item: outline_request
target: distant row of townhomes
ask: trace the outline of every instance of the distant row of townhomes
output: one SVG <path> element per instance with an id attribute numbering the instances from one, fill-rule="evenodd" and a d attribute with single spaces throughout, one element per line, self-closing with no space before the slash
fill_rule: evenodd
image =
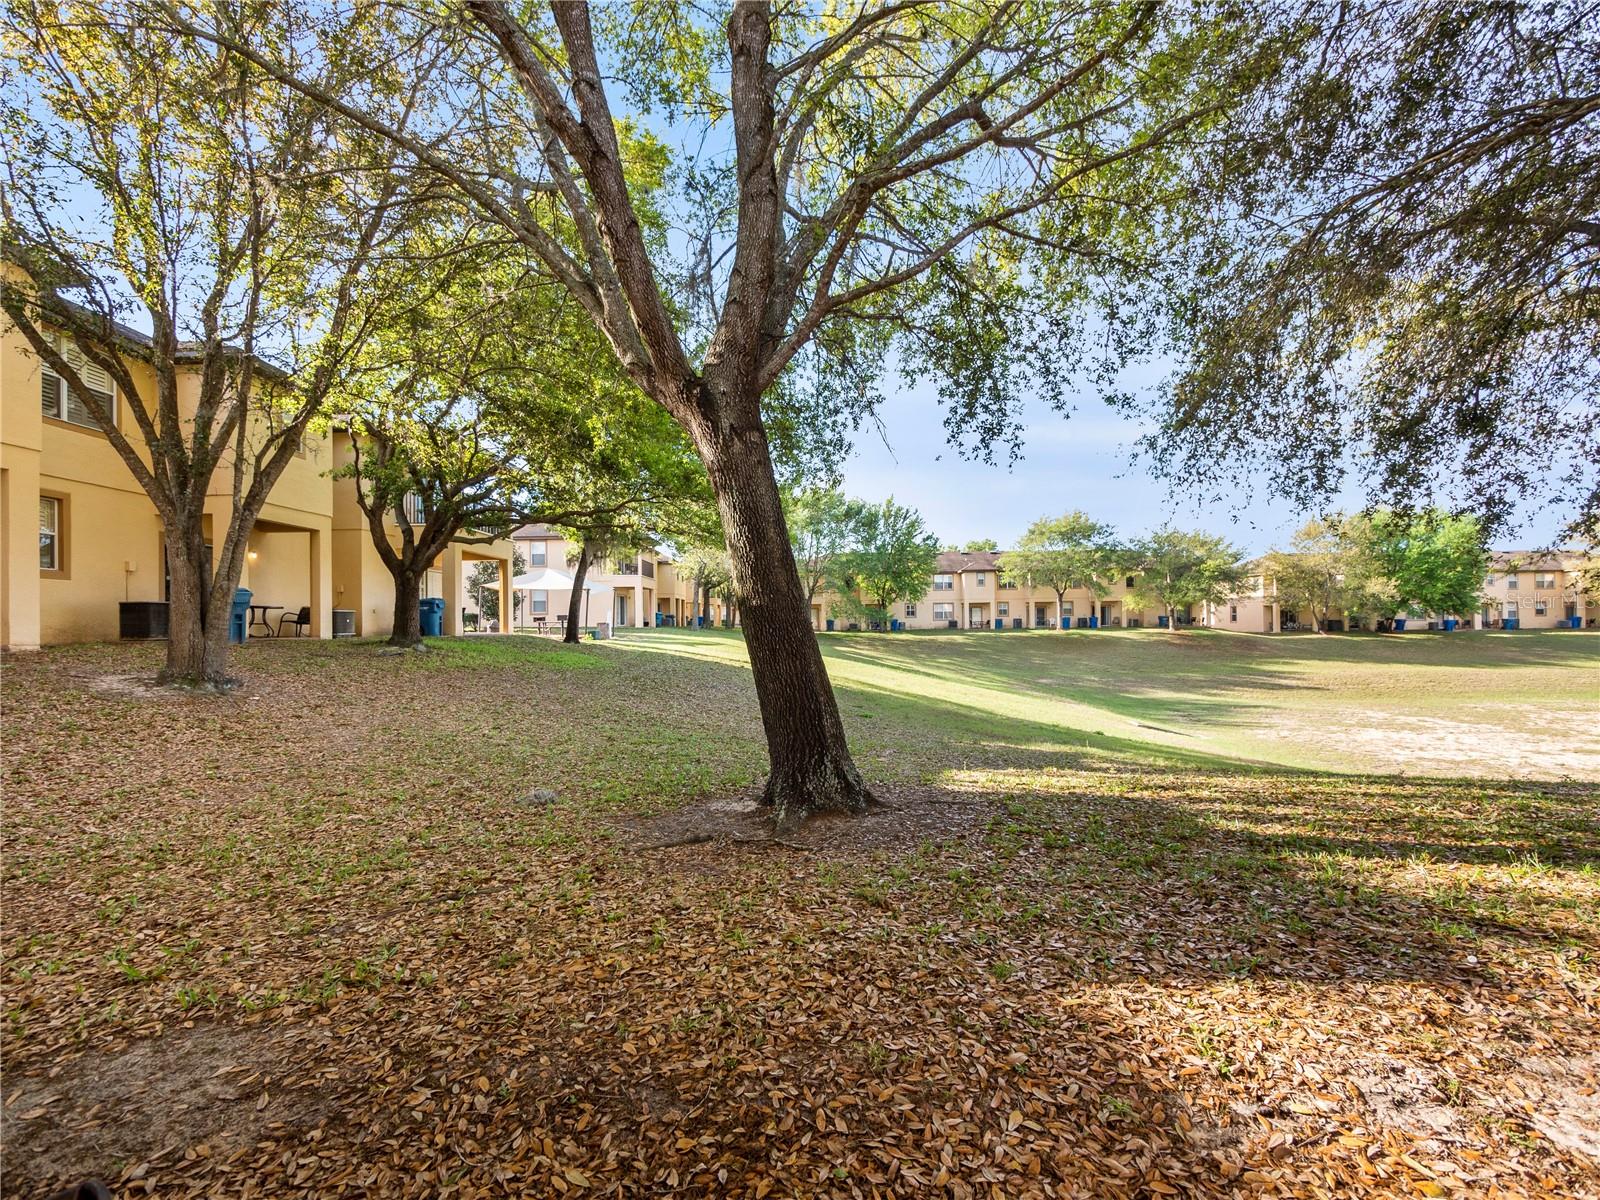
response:
<path id="1" fill-rule="evenodd" d="M 125 632 L 126 610 L 168 599 L 162 528 L 157 512 L 84 408 L 7 322 L 0 345 L 0 645 L 17 650 L 58 643 L 111 640 Z M 388 635 L 392 619 L 393 582 L 378 557 L 350 480 L 335 475 L 351 454 L 349 434 L 337 428 L 305 439 L 294 462 L 275 485 L 250 538 L 241 585 L 253 593 L 252 635 L 276 632 L 287 617 L 293 632 L 315 637 Z M 1009 585 L 1002 576 L 1003 553 L 942 553 L 926 596 L 895 607 L 888 617 L 910 629 L 1154 626 L 1158 618 L 1131 605 L 1132 579 L 1119 580 L 1103 596 L 1071 592 L 1060 603 L 1052 590 Z M 424 595 L 444 598 L 443 633 L 491 627 L 489 619 L 475 620 L 483 587 L 516 595 L 514 625 L 558 625 L 568 612 L 576 547 L 548 526 L 531 525 L 493 543 L 454 542 L 437 560 L 426 581 Z M 593 565 L 578 616 L 583 625 L 637 626 L 736 623 L 737 611 L 723 595 L 710 598 L 705 613 L 696 610 L 695 583 L 661 551 L 647 551 Z M 1583 593 L 1578 555 L 1503 551 L 1495 556 L 1480 612 L 1455 615 L 1480 628 L 1515 618 L 1523 629 L 1600 624 L 1600 597 Z M 1178 622 L 1256 633 L 1292 631 L 1303 626 L 1302 616 L 1278 603 L 1271 579 L 1258 576 L 1230 602 L 1178 612 Z M 225 528 L 233 503 L 224 469 L 206 506 L 212 528 Z M 91 363 L 78 367 L 116 414 L 126 400 Z M 142 390 L 152 375 L 138 356 L 138 334 L 125 332 L 123 354 Z M 819 630 L 829 625 L 828 597 L 816 598 L 810 616 Z"/>
<path id="2" fill-rule="evenodd" d="M 1133 599 L 1135 577 L 1118 578 L 1099 598 L 1085 589 L 1069 592 L 1060 601 L 1053 590 L 1013 583 L 1003 576 L 1004 552 L 941 552 L 929 591 L 919 600 L 895 606 L 888 616 L 910 629 L 966 628 L 974 629 L 1155 627 L 1166 615 L 1138 608 Z M 1485 579 L 1482 607 L 1473 613 L 1441 614 L 1408 623 L 1423 630 L 1447 616 L 1458 618 L 1464 627 L 1493 628 L 1513 619 L 1521 629 L 1571 627 L 1575 618 L 1581 627 L 1600 627 L 1600 595 L 1586 595 L 1581 578 L 1587 556 L 1571 553 L 1533 551 L 1497 551 L 1491 555 L 1491 572 Z M 1240 592 L 1223 603 L 1190 606 L 1177 610 L 1178 624 L 1256 633 L 1310 631 L 1310 616 L 1279 602 L 1272 577 L 1256 572 L 1249 577 Z M 825 626 L 824 602 L 813 604 L 813 622 Z"/>

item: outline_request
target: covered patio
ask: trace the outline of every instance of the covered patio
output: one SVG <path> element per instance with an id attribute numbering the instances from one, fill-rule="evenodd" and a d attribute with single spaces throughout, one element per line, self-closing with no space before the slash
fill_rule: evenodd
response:
<path id="1" fill-rule="evenodd" d="M 514 597 L 512 554 L 509 541 L 495 544 L 505 550 L 497 552 L 487 546 L 474 547 L 452 542 L 439 558 L 443 573 L 442 593 L 445 599 L 443 629 L 444 636 L 457 636 L 465 632 L 510 632 L 515 621 L 505 610 L 513 606 L 498 602 L 496 615 L 487 616 L 471 594 L 474 587 L 503 599 Z M 492 580 L 473 582 L 468 573 L 481 563 L 495 564 L 495 576 Z"/>
<path id="2" fill-rule="evenodd" d="M 520 600 L 515 606 L 514 628 L 542 632 L 564 630 L 572 593 L 576 580 L 573 574 L 554 567 L 544 566 L 516 576 L 511 587 Z M 585 578 L 580 606 L 580 626 L 587 627 L 595 620 L 608 620 L 614 602 L 612 586 Z"/>
<path id="3" fill-rule="evenodd" d="M 275 516 L 258 519 L 247 541 L 246 558 L 239 585 L 252 593 L 247 636 L 256 639 L 279 636 L 323 638 L 331 633 L 331 534 L 327 522 L 314 517 L 302 518 Z"/>

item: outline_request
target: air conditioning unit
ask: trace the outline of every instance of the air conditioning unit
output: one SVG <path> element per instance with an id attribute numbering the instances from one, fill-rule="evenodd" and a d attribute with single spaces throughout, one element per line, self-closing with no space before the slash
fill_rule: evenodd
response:
<path id="1" fill-rule="evenodd" d="M 341 609 L 332 609 L 332 637 L 337 638 L 355 636 L 355 610 Z"/>
<path id="2" fill-rule="evenodd" d="M 123 639 L 158 639 L 167 637 L 169 628 L 169 608 L 167 602 L 119 602 L 119 636 Z"/>

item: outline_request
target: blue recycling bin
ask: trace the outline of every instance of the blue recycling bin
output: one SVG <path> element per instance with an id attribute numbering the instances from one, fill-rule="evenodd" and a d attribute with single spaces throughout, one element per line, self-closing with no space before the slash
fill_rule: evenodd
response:
<path id="1" fill-rule="evenodd" d="M 1568 618 L 1569 628 L 1576 630 L 1582 628 L 1582 616 L 1572 616 Z"/>
<path id="2" fill-rule="evenodd" d="M 1403 632 L 1405 629 L 1407 619 L 1398 617 L 1393 620 L 1394 632 Z"/>
<path id="3" fill-rule="evenodd" d="M 831 618 L 827 618 L 825 621 L 825 630 L 831 632 L 835 630 L 835 619 Z"/>
<path id="4" fill-rule="evenodd" d="M 1445 632 L 1454 632 L 1458 625 L 1458 620 L 1453 618 L 1446 618 L 1443 622 L 1443 627 Z"/>
<path id="5" fill-rule="evenodd" d="M 1165 615 L 1158 615 L 1158 628 L 1167 628 L 1169 624 L 1169 618 Z"/>
<path id="6" fill-rule="evenodd" d="M 248 636 L 248 623 L 249 609 L 253 593 L 250 589 L 239 588 L 234 592 L 230 615 L 228 637 L 230 643 L 243 644 Z"/>
<path id="7" fill-rule="evenodd" d="M 1519 618 L 1505 618 L 1502 623 L 1503 630 L 1517 630 L 1519 627 Z"/>
<path id="8" fill-rule="evenodd" d="M 1004 627 L 1003 619 L 998 618 L 994 620 L 994 628 L 1001 631 Z"/>
<path id="9" fill-rule="evenodd" d="M 425 637 L 442 637 L 442 619 L 444 608 L 444 599 L 440 597 L 428 597 L 419 600 L 420 633 Z"/>
<path id="10" fill-rule="evenodd" d="M 1099 626 L 1099 618 L 1096 616 L 1092 616 L 1088 618 L 1088 627 L 1091 629 L 1097 629 Z"/>

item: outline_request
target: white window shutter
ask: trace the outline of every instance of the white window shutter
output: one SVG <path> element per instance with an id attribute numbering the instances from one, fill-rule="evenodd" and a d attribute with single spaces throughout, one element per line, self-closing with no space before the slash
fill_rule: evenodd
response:
<path id="1" fill-rule="evenodd" d="M 58 337 L 57 345 L 62 355 L 115 422 L 116 418 L 114 385 L 108 373 L 96 364 L 90 362 L 76 344 L 64 337 Z M 90 428 L 97 428 L 98 424 L 83 401 L 73 390 L 58 383 L 58 388 L 65 393 L 64 410 L 57 415 L 68 422 Z"/>

